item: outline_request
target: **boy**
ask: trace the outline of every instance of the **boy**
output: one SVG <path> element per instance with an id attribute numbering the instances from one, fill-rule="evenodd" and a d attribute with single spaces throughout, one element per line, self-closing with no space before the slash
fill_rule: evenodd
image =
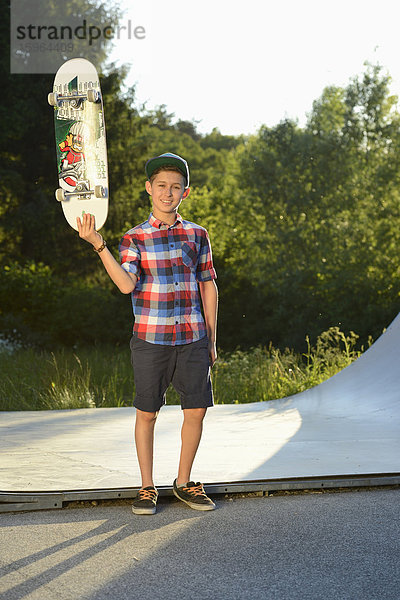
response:
<path id="1" fill-rule="evenodd" d="M 211 251 L 207 231 L 196 224 L 183 220 L 178 212 L 179 205 L 189 194 L 189 167 L 184 159 L 172 153 L 166 153 L 146 161 L 145 170 L 147 176 L 146 189 L 152 200 L 152 212 L 147 221 L 128 231 L 120 241 L 120 265 L 108 250 L 102 237 L 95 229 L 94 216 L 86 214 L 77 219 L 80 237 L 91 243 L 101 259 L 111 279 L 123 293 L 131 293 L 135 320 L 133 335 L 130 344 L 136 391 L 134 405 L 136 409 L 135 440 L 142 481 L 142 486 L 131 508 L 135 514 L 155 514 L 158 494 L 153 481 L 153 451 L 154 427 L 159 410 L 165 402 L 165 392 L 171 382 L 180 395 L 184 418 L 181 433 L 181 450 L 178 474 L 173 484 L 174 495 L 195 510 L 212 510 L 216 506 L 205 493 L 202 484 L 190 480 L 191 469 L 201 437 L 203 420 L 208 407 L 213 406 L 210 370 L 216 359 L 216 330 L 218 297 Z M 203 306 L 204 320 L 200 308 L 200 298 Z"/>

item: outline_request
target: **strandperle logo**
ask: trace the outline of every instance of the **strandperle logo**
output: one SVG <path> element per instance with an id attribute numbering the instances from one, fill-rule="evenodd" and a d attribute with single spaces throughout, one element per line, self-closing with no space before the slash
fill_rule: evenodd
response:
<path id="1" fill-rule="evenodd" d="M 149 34 L 146 13 L 142 17 L 129 13 L 125 19 L 121 19 L 119 11 L 106 3 L 96 3 L 91 0 L 69 0 L 65 2 L 50 0 L 10 0 L 10 74 L 36 74 L 55 73 L 63 62 L 72 58 L 84 57 L 97 66 L 101 65 L 110 53 L 119 45 L 123 48 L 122 52 L 129 56 L 134 55 L 138 47 L 146 43 Z M 90 11 L 85 13 L 85 7 L 90 7 Z M 82 10 L 78 9 L 82 4 Z"/>
<path id="2" fill-rule="evenodd" d="M 34 24 L 24 25 L 20 25 L 16 27 L 16 40 L 23 40 L 46 41 L 75 40 L 87 40 L 90 46 L 95 42 L 103 38 L 106 40 L 118 39 L 119 40 L 124 38 L 130 40 L 134 38 L 140 40 L 144 39 L 146 35 L 146 29 L 142 26 L 133 26 L 131 20 L 128 20 L 126 25 L 118 25 L 114 27 L 110 25 L 100 27 L 97 25 L 90 24 L 84 19 L 80 25 L 73 27 L 66 25 L 38 25 Z"/>

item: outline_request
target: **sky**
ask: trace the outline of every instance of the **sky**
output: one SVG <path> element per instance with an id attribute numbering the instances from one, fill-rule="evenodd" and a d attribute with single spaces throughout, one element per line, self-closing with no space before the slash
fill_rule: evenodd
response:
<path id="1" fill-rule="evenodd" d="M 150 109 L 163 104 L 178 119 L 200 121 L 196 129 L 205 134 L 216 127 L 224 134 L 254 134 L 263 123 L 272 127 L 287 117 L 295 119 L 303 126 L 314 102 L 328 85 L 346 86 L 352 77 L 363 74 L 365 61 L 382 65 L 393 79 L 391 91 L 400 96 L 400 38 L 399 29 L 400 3 L 396 0 L 282 0 L 248 0 L 240 2 L 236 0 L 141 0 L 120 0 L 119 5 L 126 11 L 121 20 L 122 26 L 130 20 L 132 29 L 139 26 L 146 30 L 141 39 L 119 35 L 109 60 L 131 65 L 126 83 L 136 85 L 137 101 Z"/>

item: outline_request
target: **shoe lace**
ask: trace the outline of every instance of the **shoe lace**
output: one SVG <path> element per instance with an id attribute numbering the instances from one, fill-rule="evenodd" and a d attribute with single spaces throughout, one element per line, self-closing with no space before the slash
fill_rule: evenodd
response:
<path id="1" fill-rule="evenodd" d="M 143 489 L 143 488 L 139 490 L 138 495 L 139 499 L 142 500 L 154 500 L 154 499 L 157 495 L 157 493 L 155 489 Z"/>
<path id="2" fill-rule="evenodd" d="M 206 496 L 203 486 L 201 483 L 197 483 L 190 486 L 184 487 L 183 489 L 192 495 L 197 496 Z"/>

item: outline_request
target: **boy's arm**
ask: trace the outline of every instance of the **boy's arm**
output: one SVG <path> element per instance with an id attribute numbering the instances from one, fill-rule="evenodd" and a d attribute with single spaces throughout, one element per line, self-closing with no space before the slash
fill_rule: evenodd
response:
<path id="1" fill-rule="evenodd" d="M 109 276 L 122 293 L 128 294 L 134 290 L 138 279 L 135 274 L 131 274 L 124 270 L 121 266 L 115 259 L 106 246 L 99 254 L 105 268 Z M 95 219 L 93 215 L 88 214 L 84 214 L 81 220 L 78 216 L 77 221 L 79 236 L 83 239 L 92 244 L 94 248 L 99 248 L 103 242 L 103 238 L 95 229 Z"/>
<path id="2" fill-rule="evenodd" d="M 203 282 L 199 281 L 199 286 L 203 307 L 208 339 L 209 341 L 209 353 L 211 366 L 213 366 L 217 358 L 216 341 L 217 314 L 218 302 L 218 292 L 215 280 L 210 280 Z"/>

